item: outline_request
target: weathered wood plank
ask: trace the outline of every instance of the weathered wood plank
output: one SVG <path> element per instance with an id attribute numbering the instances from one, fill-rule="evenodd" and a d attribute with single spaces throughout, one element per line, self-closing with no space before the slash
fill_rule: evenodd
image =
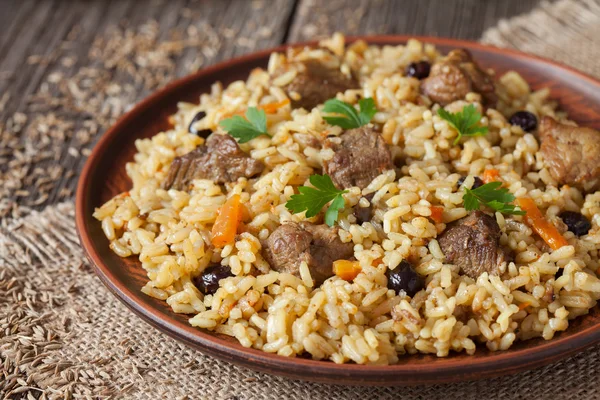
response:
<path id="1" fill-rule="evenodd" d="M 273 46 L 282 43 L 296 0 L 229 0 L 225 1 L 165 0 L 140 1 L 136 0 L 103 1 L 61 0 L 5 0 L 0 5 L 0 48 L 3 55 L 0 59 L 0 183 L 0 215 L 12 206 L 5 204 L 11 202 L 38 208 L 71 197 L 76 185 L 77 176 L 85 161 L 86 151 L 94 145 L 110 120 L 126 111 L 127 107 L 170 80 L 210 64 L 261 48 Z M 51 182 L 43 182 L 48 171 L 52 171 Z M 104 42 L 94 45 L 96 38 L 104 38 Z M 85 85 L 93 85 L 97 95 Z M 2 106 L 3 96 L 10 96 Z M 81 74 L 86 68 L 95 70 Z M 119 49 L 120 42 L 126 51 Z"/>
<path id="2" fill-rule="evenodd" d="M 23 21 L 27 20 L 35 6 L 35 1 L 31 0 L 24 0 L 18 4 L 18 0 L 8 0 L 1 5 L 0 22 L 2 28 L 0 31 L 0 54 L 6 54 L 8 40 L 17 36 L 17 32 L 23 28 L 22 20 Z"/>
<path id="3" fill-rule="evenodd" d="M 381 34 L 406 34 L 450 37 L 468 39 L 478 39 L 485 29 L 494 25 L 502 18 L 507 18 L 531 10 L 541 0 L 510 0 L 496 1 L 462 0 L 451 1 L 445 0 L 428 0 L 424 1 L 404 0 L 300 0 L 297 12 L 290 30 L 289 42 L 302 41 L 325 36 L 340 31 L 348 35 Z"/>

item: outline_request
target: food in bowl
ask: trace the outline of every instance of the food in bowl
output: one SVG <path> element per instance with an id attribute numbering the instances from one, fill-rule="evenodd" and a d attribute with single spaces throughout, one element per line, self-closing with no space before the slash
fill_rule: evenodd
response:
<path id="1" fill-rule="evenodd" d="M 242 345 L 285 356 L 305 356 L 342 363 L 393 364 L 406 354 L 429 353 L 442 357 L 454 352 L 473 354 L 480 343 L 491 350 L 505 350 L 517 341 L 540 337 L 548 340 L 568 327 L 569 321 L 590 311 L 600 296 L 599 263 L 600 132 L 573 124 L 549 97 L 548 89 L 532 91 L 526 81 L 514 71 L 499 76 L 481 67 L 468 51 L 457 49 L 443 56 L 433 46 L 412 40 L 401 46 L 374 46 L 358 41 L 346 46 L 342 35 L 335 35 L 316 46 L 290 49 L 284 54 L 272 54 L 267 68 L 253 70 L 247 79 L 224 86 L 216 82 L 197 104 L 182 103 L 170 120 L 173 129 L 136 141 L 137 153 L 126 168 L 133 187 L 95 210 L 112 250 L 121 257 L 137 256 L 149 279 L 142 292 L 167 302 L 174 312 L 189 315 L 189 324 L 236 338 Z"/>

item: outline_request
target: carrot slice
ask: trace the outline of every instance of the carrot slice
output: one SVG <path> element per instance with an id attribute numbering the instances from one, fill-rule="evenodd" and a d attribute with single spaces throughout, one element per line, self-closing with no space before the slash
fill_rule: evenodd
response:
<path id="1" fill-rule="evenodd" d="M 444 207 L 438 206 L 430 206 L 431 214 L 431 218 L 434 222 L 438 223 L 442 223 L 443 221 L 443 215 Z"/>
<path id="2" fill-rule="evenodd" d="M 290 100 L 286 98 L 286 99 L 283 100 L 278 102 L 270 103 L 262 105 L 259 105 L 258 108 L 264 110 L 267 114 L 275 113 L 278 109 L 283 107 L 289 104 Z"/>
<path id="3" fill-rule="evenodd" d="M 291 103 L 289 99 L 284 99 L 284 100 L 277 102 L 270 103 L 259 105 L 258 104 L 257 109 L 265 111 L 265 113 L 270 114 L 276 113 L 278 109 L 279 109 Z M 235 115 L 244 115 L 248 108 L 243 108 L 243 109 L 233 112 L 225 114 L 222 118 L 228 118 Z"/>
<path id="4" fill-rule="evenodd" d="M 564 246 L 569 245 L 567 241 L 561 234 L 554 225 L 547 221 L 535 203 L 531 198 L 518 198 L 515 202 L 522 210 L 526 212 L 525 221 L 554 251 Z"/>
<path id="5" fill-rule="evenodd" d="M 359 261 L 337 260 L 333 262 L 333 270 L 336 275 L 341 278 L 347 281 L 353 280 L 362 270 Z"/>
<path id="6" fill-rule="evenodd" d="M 523 303 L 518 306 L 519 310 L 523 310 L 531 305 L 529 302 L 525 302 Z"/>
<path id="7" fill-rule="evenodd" d="M 239 234 L 247 231 L 247 227 L 245 223 L 242 221 L 247 221 L 251 218 L 250 217 L 248 209 L 244 204 L 240 202 L 239 208 L 240 206 L 238 221 L 239 219 L 239 221 L 237 229 L 237 233 Z"/>
<path id="8" fill-rule="evenodd" d="M 243 209 L 240 200 L 240 195 L 236 194 L 230 197 L 220 209 L 217 217 L 212 229 L 212 237 L 211 241 L 214 246 L 218 248 L 221 248 L 228 244 L 233 243 L 234 239 L 243 216 Z"/>
<path id="9" fill-rule="evenodd" d="M 483 178 L 482 179 L 485 184 L 492 182 L 500 181 L 500 178 L 499 171 L 495 169 L 486 169 L 483 174 Z"/>

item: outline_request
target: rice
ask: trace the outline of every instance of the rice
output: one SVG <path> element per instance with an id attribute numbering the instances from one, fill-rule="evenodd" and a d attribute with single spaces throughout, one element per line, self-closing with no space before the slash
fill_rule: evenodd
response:
<path id="1" fill-rule="evenodd" d="M 268 71 L 275 71 L 287 56 L 273 53 L 267 70 L 255 69 L 245 81 L 236 81 L 225 87 L 215 82 L 210 93 L 202 94 L 199 104 L 181 103 L 172 120 L 174 127 L 151 138 L 136 140 L 137 155 L 125 168 L 133 183 L 131 190 L 112 199 L 94 211 L 113 252 L 122 257 L 137 256 L 149 279 L 141 292 L 166 302 L 174 312 L 190 315 L 189 324 L 237 338 L 241 345 L 288 357 L 308 353 L 313 359 L 366 364 L 394 364 L 405 354 L 426 353 L 444 357 L 453 352 L 474 353 L 479 343 L 491 350 L 507 350 L 516 341 L 540 337 L 548 340 L 569 326 L 569 321 L 590 311 L 600 297 L 599 263 L 600 237 L 600 193 L 583 194 L 573 187 L 558 187 L 539 156 L 538 139 L 506 121 L 515 110 L 525 109 L 539 116 L 563 117 L 544 89 L 534 92 L 520 75 L 512 71 L 498 77 L 498 107 L 485 110 L 481 123 L 489 127 L 488 135 L 466 139 L 461 147 L 451 145 L 457 134 L 420 95 L 418 82 L 401 73 L 410 62 L 441 57 L 434 47 L 411 40 L 404 46 L 369 46 L 359 41 L 344 49 L 342 35 L 337 35 L 323 43 L 335 54 L 343 55 L 342 71 L 357 71 L 363 88 L 338 94 L 339 99 L 355 104 L 360 96 L 374 98 L 379 112 L 373 117 L 392 153 L 405 161 L 397 171 L 385 171 L 364 189 L 352 188 L 344 196 L 345 206 L 338 218 L 340 240 L 354 244 L 354 256 L 362 270 L 351 282 L 334 276 L 318 286 L 306 262 L 301 262 L 298 276 L 272 270 L 261 254 L 264 241 L 279 225 L 289 221 L 317 221 L 302 214 L 291 214 L 284 205 L 332 155 L 331 151 L 311 146 L 315 139 L 342 134 L 341 128 L 327 125 L 318 109 L 307 111 L 286 106 L 268 114 L 269 134 L 240 145 L 243 151 L 266 165 L 265 171 L 255 179 L 243 179 L 221 186 L 209 180 L 195 180 L 189 193 L 159 188 L 173 159 L 203 144 L 204 139 L 188 133 L 187 126 L 199 110 L 207 113 L 195 128 L 217 130 L 219 121 L 250 106 L 277 102 L 287 99 L 282 87 L 295 77 L 291 72 L 270 83 Z M 490 167 L 498 170 L 508 189 L 517 196 L 531 196 L 550 222 L 563 210 L 580 211 L 593 222 L 589 234 L 580 238 L 565 232 L 569 245 L 552 252 L 518 216 L 495 215 L 502 232 L 501 243 L 516 255 L 499 276 L 484 273 L 475 280 L 461 274 L 458 267 L 444 263 L 444 255 L 436 238 L 448 224 L 467 215 L 456 181 L 465 174 L 464 187 L 472 187 L 474 179 Z M 216 250 L 211 244 L 211 230 L 220 209 L 231 194 L 239 194 L 248 212 L 245 232 L 238 235 L 235 242 Z M 410 258 L 427 287 L 412 297 L 388 289 L 386 274 Z M 221 280 L 216 293 L 203 295 L 192 282 L 211 264 L 228 265 L 233 276 Z M 301 59 L 310 57 L 332 62 L 331 52 L 323 49 L 304 49 L 287 55 Z M 373 208 L 373 221 L 359 224 L 351 209 L 354 205 Z M 456 112 L 470 102 L 482 111 L 480 95 L 473 93 L 447 107 Z M 430 205 L 443 205 L 442 223 L 432 221 Z M 374 193 L 370 201 L 361 195 Z"/>

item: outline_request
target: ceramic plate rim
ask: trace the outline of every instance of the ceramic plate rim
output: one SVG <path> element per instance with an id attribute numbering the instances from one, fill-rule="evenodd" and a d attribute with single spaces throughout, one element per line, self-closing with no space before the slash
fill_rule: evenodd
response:
<path id="1" fill-rule="evenodd" d="M 119 283 L 94 247 L 94 241 L 88 231 L 84 215 L 88 201 L 85 189 L 90 182 L 92 172 L 113 140 L 120 134 L 120 127 L 159 99 L 185 84 L 206 77 L 227 66 L 245 63 L 267 57 L 271 52 L 315 43 L 311 41 L 278 46 L 221 62 L 174 81 L 142 100 L 105 132 L 93 149 L 80 175 L 76 195 L 76 227 L 82 246 L 96 273 L 106 287 L 130 309 L 147 322 L 176 339 L 209 354 L 224 360 L 281 375 L 320 382 L 331 382 L 335 376 L 345 376 L 347 381 L 356 378 L 356 384 L 361 384 L 361 378 L 368 384 L 400 385 L 437 382 L 436 377 L 442 375 L 446 377 L 445 382 L 462 380 L 459 375 L 456 379 L 446 378 L 459 367 L 464 374 L 480 372 L 480 378 L 492 377 L 533 368 L 575 353 L 600 341 L 600 324 L 596 324 L 574 334 L 545 342 L 535 347 L 494 353 L 488 357 L 475 357 L 469 362 L 434 362 L 419 364 L 418 374 L 411 364 L 400 363 L 387 366 L 379 366 L 347 364 L 284 357 L 254 349 L 248 349 L 177 321 L 167 316 L 160 310 L 140 305 L 134 298 L 140 293 L 134 293 Z M 514 59 L 524 59 L 554 66 L 573 74 L 595 86 L 600 87 L 598 80 L 575 69 L 541 57 L 510 49 L 503 49 L 470 41 L 424 36 L 400 35 L 379 35 L 375 36 L 351 36 L 347 38 L 348 43 L 360 39 L 371 43 L 396 45 L 401 44 L 412 38 L 437 45 L 473 48 Z M 300 367 L 317 375 L 312 378 L 301 377 L 289 372 Z M 401 379 L 411 379 L 419 375 L 416 382 L 405 382 Z M 240 354 L 247 358 L 246 363 L 239 359 Z M 514 367 L 521 360 L 527 361 L 522 365 Z M 279 367 L 279 371 L 272 370 Z"/>

